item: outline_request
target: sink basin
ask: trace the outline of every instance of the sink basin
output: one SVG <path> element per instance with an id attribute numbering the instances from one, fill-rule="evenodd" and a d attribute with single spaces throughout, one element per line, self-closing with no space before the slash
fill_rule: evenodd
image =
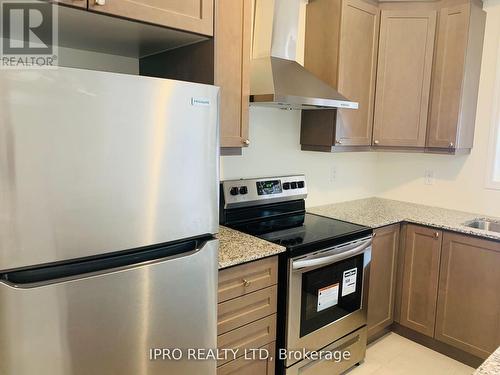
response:
<path id="1" fill-rule="evenodd" d="M 464 225 L 468 227 L 475 228 L 488 231 L 496 232 L 500 233 L 500 222 L 491 220 L 483 219 L 476 219 L 471 221 L 464 224 Z"/>

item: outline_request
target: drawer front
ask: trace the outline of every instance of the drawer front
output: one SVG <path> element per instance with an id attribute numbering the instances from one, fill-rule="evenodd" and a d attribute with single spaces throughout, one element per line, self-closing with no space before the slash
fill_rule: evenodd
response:
<path id="1" fill-rule="evenodd" d="M 243 357 L 227 363 L 224 365 L 217 368 L 217 375 L 275 375 L 275 366 L 274 362 L 271 358 L 265 359 L 248 360 Z M 259 349 L 267 350 L 267 352 L 270 357 L 274 357 L 275 349 L 275 342 L 270 343 Z"/>
<path id="2" fill-rule="evenodd" d="M 218 293 L 218 303 L 223 302 L 273 285 L 277 284 L 277 275 L 278 257 L 272 257 L 222 270 L 219 272 Z"/>
<path id="3" fill-rule="evenodd" d="M 365 327 L 335 342 L 322 350 L 323 352 L 330 351 L 334 353 L 338 351 L 343 352 L 350 352 L 350 357 L 346 360 L 337 361 L 324 360 L 303 360 L 292 366 L 286 370 L 286 375 L 324 375 L 339 374 L 354 366 L 358 362 L 362 361 L 365 356 L 367 337 L 367 329 Z"/>
<path id="4" fill-rule="evenodd" d="M 218 324 L 217 329 L 218 335 L 222 334 L 275 313 L 277 310 L 277 285 L 273 286 L 218 304 Z"/>
<path id="5" fill-rule="evenodd" d="M 267 317 L 241 327 L 234 330 L 218 336 L 217 343 L 217 347 L 220 349 L 231 349 L 238 350 L 236 357 L 243 356 L 245 353 L 245 349 L 257 349 L 276 340 L 276 313 Z M 226 358 L 228 359 L 218 361 L 218 366 L 230 361 L 233 358 Z"/>

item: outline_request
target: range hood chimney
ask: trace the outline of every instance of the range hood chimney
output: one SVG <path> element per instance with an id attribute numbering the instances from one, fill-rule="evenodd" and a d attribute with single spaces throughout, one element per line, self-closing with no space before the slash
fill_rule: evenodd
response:
<path id="1" fill-rule="evenodd" d="M 296 61 L 299 26 L 300 8 L 302 0 L 255 0 L 250 86 L 250 105 L 259 106 L 275 107 L 285 109 L 322 109 L 343 108 L 358 109 L 358 103 L 348 100 L 330 86 L 312 74 Z"/>

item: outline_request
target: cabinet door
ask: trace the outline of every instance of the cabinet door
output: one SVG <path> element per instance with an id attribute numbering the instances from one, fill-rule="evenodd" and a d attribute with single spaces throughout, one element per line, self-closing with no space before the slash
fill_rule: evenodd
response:
<path id="1" fill-rule="evenodd" d="M 87 8 L 88 3 L 87 0 L 56 0 L 53 2 L 58 3 L 68 5 L 81 8 Z"/>
<path id="2" fill-rule="evenodd" d="M 89 0 L 89 10 L 118 16 L 140 21 L 197 33 L 211 36 L 213 33 L 213 0 L 101 0 L 102 5 L 97 4 L 97 0 Z"/>
<path id="3" fill-rule="evenodd" d="M 465 63 L 465 59 L 468 39 L 469 15 L 470 5 L 466 4 L 449 8 L 445 8 L 440 11 L 432 90 L 431 105 L 427 141 L 427 147 L 455 148 L 457 140 L 457 129 L 459 125 L 459 119 Z"/>
<path id="4" fill-rule="evenodd" d="M 375 230 L 372 248 L 372 257 L 370 267 L 368 310 L 368 338 L 372 337 L 393 323 L 394 298 L 395 290 L 397 258 L 400 226 L 398 224 Z"/>
<path id="5" fill-rule="evenodd" d="M 400 324 L 428 336 L 433 337 L 434 333 L 436 304 L 437 300 L 439 269 L 442 236 L 442 232 L 426 227 L 412 225 L 408 225 L 406 233 L 404 256 L 404 269 L 401 304 L 401 311 Z"/>
<path id="6" fill-rule="evenodd" d="M 250 76 L 249 66 L 250 62 L 252 5 L 251 0 L 217 0 L 216 5 L 215 36 L 215 84 L 221 87 L 220 106 L 220 136 L 221 147 L 241 147 L 248 145 L 248 127 L 249 105 L 250 86 L 249 82 Z"/>
<path id="7" fill-rule="evenodd" d="M 500 242 L 489 241 L 446 232 L 443 239 L 441 270 L 440 275 L 435 338 L 479 357 L 486 358 L 500 345 L 500 272 Z"/>
<path id="8" fill-rule="evenodd" d="M 431 74 L 436 23 L 436 11 L 399 11 L 382 11 L 381 16 L 377 81 L 373 142 L 375 146 L 424 147 L 425 143 Z"/>
<path id="9" fill-rule="evenodd" d="M 265 349 L 270 356 L 266 361 L 265 359 L 259 360 L 248 360 L 244 358 L 237 359 L 222 366 L 217 369 L 217 375 L 275 375 L 275 368 L 274 361 L 269 358 L 271 357 L 275 357 L 275 342 L 273 342 L 261 348 L 263 354 Z"/>
<path id="10" fill-rule="evenodd" d="M 337 113 L 336 138 L 339 144 L 348 146 L 371 145 L 373 124 L 373 115 L 377 58 L 379 25 L 379 16 L 380 12 L 377 6 L 360 0 L 344 0 L 342 7 L 342 11 L 339 52 L 338 81 L 338 91 L 348 98 L 359 103 L 359 110 L 354 110 L 339 109 Z"/>

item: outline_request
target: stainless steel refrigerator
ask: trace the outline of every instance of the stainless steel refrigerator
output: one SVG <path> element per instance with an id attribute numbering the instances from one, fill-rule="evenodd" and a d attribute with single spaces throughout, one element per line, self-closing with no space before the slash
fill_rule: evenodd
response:
<path id="1" fill-rule="evenodd" d="M 215 374 L 215 361 L 151 360 L 150 350 L 154 348 L 216 348 L 217 241 L 213 236 L 218 227 L 218 93 L 217 87 L 168 80 L 77 69 L 60 68 L 54 70 L 0 71 L 0 374 L 5 375 Z"/>

